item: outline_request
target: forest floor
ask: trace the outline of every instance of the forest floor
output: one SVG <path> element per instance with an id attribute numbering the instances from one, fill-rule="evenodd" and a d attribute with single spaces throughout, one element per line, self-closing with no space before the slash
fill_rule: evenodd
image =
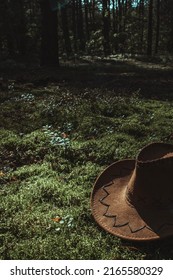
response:
<path id="1" fill-rule="evenodd" d="M 105 60 L 83 58 L 80 62 L 66 63 L 58 69 L 25 68 L 17 65 L 5 68 L 1 67 L 0 114 L 0 182 L 1 186 L 0 207 L 1 218 L 0 243 L 0 259 L 148 259 L 173 259 L 173 238 L 153 242 L 137 243 L 122 240 L 109 234 L 98 227 L 91 214 L 90 205 L 90 196 L 95 179 L 104 168 L 118 159 L 135 158 L 142 147 L 151 142 L 163 142 L 173 143 L 173 68 L 170 63 L 161 63 L 142 61 L 131 59 L 103 59 Z"/>

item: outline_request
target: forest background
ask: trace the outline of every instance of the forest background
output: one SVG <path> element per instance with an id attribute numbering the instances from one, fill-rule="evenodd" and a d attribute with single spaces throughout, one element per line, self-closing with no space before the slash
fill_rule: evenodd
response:
<path id="1" fill-rule="evenodd" d="M 34 0 L 30 1 L 24 0 L 18 1 L 1 1 L 0 8 L 0 40 L 1 59 L 7 57 L 13 58 L 16 57 L 24 58 L 41 59 L 41 65 L 54 65 L 58 64 L 58 57 L 62 57 L 65 59 L 73 58 L 80 55 L 91 55 L 104 56 L 116 54 L 144 54 L 151 55 L 172 53 L 173 49 L 173 4 L 171 0 L 108 0 L 99 1 L 93 0 L 63 0 L 59 1 L 55 0 Z"/>

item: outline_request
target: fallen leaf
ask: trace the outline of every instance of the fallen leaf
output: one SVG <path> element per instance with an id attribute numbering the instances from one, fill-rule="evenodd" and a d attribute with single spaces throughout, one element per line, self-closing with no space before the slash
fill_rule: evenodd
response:
<path id="1" fill-rule="evenodd" d="M 65 138 L 69 137 L 68 136 L 66 133 L 62 133 L 62 137 Z"/>
<path id="2" fill-rule="evenodd" d="M 60 222 L 62 218 L 60 217 L 57 217 L 50 219 L 55 222 Z"/>
<path id="3" fill-rule="evenodd" d="M 6 174 L 4 172 L 0 171 L 0 177 L 2 177 Z"/>

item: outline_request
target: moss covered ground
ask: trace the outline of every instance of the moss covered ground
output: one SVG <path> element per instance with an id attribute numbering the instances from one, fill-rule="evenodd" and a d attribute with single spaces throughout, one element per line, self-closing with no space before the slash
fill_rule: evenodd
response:
<path id="1" fill-rule="evenodd" d="M 86 74 L 87 83 L 81 86 L 57 82 L 47 81 L 45 85 L 37 84 L 29 84 L 18 82 L 14 85 L 8 86 L 8 90 L 0 92 L 0 184 L 0 211 L 1 215 L 0 238 L 1 245 L 0 254 L 0 259 L 173 259 L 173 238 L 157 242 L 137 243 L 122 240 L 107 233 L 98 227 L 92 217 L 90 207 L 90 196 L 93 184 L 99 173 L 108 165 L 119 159 L 135 158 L 140 149 L 148 143 L 161 141 L 173 143 L 173 104 L 171 92 L 171 80 L 164 71 L 160 75 L 157 82 L 157 73 L 153 72 L 153 80 L 148 80 L 149 86 L 146 90 L 147 80 L 150 74 L 142 69 L 141 84 L 142 91 L 139 87 L 139 76 L 130 86 L 127 78 L 126 87 L 121 80 L 123 75 L 118 75 L 120 84 L 107 86 L 108 79 L 105 87 L 96 85 L 89 88 L 89 80 Z M 162 88 L 158 89 L 158 81 L 162 80 Z M 165 87 L 168 91 L 162 92 Z M 93 85 L 93 77 L 90 81 Z"/>

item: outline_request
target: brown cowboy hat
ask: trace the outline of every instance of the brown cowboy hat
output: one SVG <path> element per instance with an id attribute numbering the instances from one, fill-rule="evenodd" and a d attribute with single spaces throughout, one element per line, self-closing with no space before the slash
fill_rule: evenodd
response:
<path id="1" fill-rule="evenodd" d="M 135 160 L 124 160 L 116 162 L 106 168 L 103 172 L 97 179 L 94 186 L 91 197 L 91 203 L 92 213 L 96 221 L 102 228 L 111 233 L 124 239 L 140 241 L 151 240 L 163 238 L 173 235 L 173 145 L 162 143 L 151 143 L 142 149 Z"/>

